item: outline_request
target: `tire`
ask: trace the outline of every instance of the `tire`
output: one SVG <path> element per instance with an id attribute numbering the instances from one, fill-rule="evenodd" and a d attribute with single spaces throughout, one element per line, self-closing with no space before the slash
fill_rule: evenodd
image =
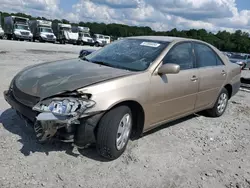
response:
<path id="1" fill-rule="evenodd" d="M 6 35 L 7 39 L 7 40 L 11 40 L 12 39 L 12 35 Z"/>
<path id="2" fill-rule="evenodd" d="M 227 107 L 228 102 L 229 98 L 229 95 L 227 89 L 223 88 L 217 99 L 217 100 L 213 108 L 209 110 L 208 109 L 208 114 L 212 117 L 219 117 L 223 115 Z M 218 106 L 221 104 L 219 104 L 222 98 L 226 101 L 223 102 L 225 102 L 223 106 L 223 110 L 220 111 Z M 224 98 L 225 96 L 225 100 Z"/>
<path id="3" fill-rule="evenodd" d="M 8 39 L 8 36 L 5 34 L 4 33 L 3 39 L 6 40 Z"/>
<path id="4" fill-rule="evenodd" d="M 118 158 L 123 154 L 125 150 L 131 134 L 133 118 L 132 115 L 130 108 L 127 106 L 119 106 L 115 108 L 106 113 L 102 118 L 99 123 L 97 131 L 97 135 L 96 148 L 98 153 L 103 157 L 110 160 L 114 160 Z M 127 124 L 127 129 L 122 129 L 121 123 L 122 119 L 127 119 L 124 117 L 130 117 L 130 123 Z M 117 144 L 117 141 L 119 137 L 122 141 L 122 134 L 117 133 L 119 132 L 123 132 L 122 130 L 125 130 L 124 135 L 126 135 L 125 141 L 123 142 L 118 142 L 121 145 Z M 121 129 L 118 128 L 120 127 Z"/>
<path id="5" fill-rule="evenodd" d="M 97 41 L 94 45 L 95 47 L 99 47 L 100 46 L 98 42 Z"/>
<path id="6" fill-rule="evenodd" d="M 13 40 L 19 41 L 18 40 L 15 34 L 13 34 Z"/>
<path id="7" fill-rule="evenodd" d="M 43 43 L 43 40 L 40 36 L 39 38 L 39 42 L 42 43 Z"/>

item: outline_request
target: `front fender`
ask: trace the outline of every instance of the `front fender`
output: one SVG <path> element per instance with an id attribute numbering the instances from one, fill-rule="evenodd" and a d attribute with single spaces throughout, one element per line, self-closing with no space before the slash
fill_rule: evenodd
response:
<path id="1" fill-rule="evenodd" d="M 79 92 L 84 93 L 88 93 L 92 95 L 91 100 L 95 101 L 96 102 L 95 106 L 87 110 L 86 113 L 91 113 L 101 111 L 105 111 L 109 110 L 118 104 L 127 101 L 134 101 L 138 103 L 142 106 L 147 103 L 148 92 L 149 86 L 149 74 L 147 73 L 142 73 L 140 74 L 136 74 L 118 78 L 97 84 L 78 90 Z"/>

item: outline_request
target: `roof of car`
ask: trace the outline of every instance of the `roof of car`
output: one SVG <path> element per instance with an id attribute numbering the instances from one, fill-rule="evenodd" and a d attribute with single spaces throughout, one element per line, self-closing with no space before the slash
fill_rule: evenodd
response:
<path id="1" fill-rule="evenodd" d="M 164 36 L 136 36 L 134 37 L 129 37 L 127 38 L 139 39 L 152 40 L 163 41 L 167 42 L 180 41 L 196 41 L 198 40 L 187 38 L 176 37 Z"/>

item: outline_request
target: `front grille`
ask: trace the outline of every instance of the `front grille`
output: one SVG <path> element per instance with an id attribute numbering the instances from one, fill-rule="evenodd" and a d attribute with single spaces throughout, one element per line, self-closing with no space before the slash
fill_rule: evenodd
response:
<path id="1" fill-rule="evenodd" d="M 88 39 L 88 42 L 92 42 L 92 40 L 90 39 Z"/>
<path id="2" fill-rule="evenodd" d="M 53 35 L 47 35 L 48 40 L 49 39 L 53 39 Z"/>
<path id="3" fill-rule="evenodd" d="M 21 35 L 27 35 L 28 37 L 29 33 L 30 32 L 21 32 Z"/>
<path id="4" fill-rule="evenodd" d="M 102 44 L 106 44 L 106 41 L 102 41 Z"/>
<path id="5" fill-rule="evenodd" d="M 14 83 L 13 85 L 12 92 L 15 99 L 26 106 L 31 107 L 35 106 L 39 101 L 40 100 L 39 97 L 37 97 L 30 95 L 27 94 L 18 89 Z"/>

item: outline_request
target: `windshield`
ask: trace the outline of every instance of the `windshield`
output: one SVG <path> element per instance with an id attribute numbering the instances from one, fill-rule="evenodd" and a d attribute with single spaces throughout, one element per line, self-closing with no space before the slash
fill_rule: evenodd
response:
<path id="1" fill-rule="evenodd" d="M 90 35 L 88 34 L 84 34 L 84 37 L 90 37 Z"/>
<path id="2" fill-rule="evenodd" d="M 97 38 L 101 39 L 105 38 L 101 35 L 97 36 Z"/>
<path id="3" fill-rule="evenodd" d="M 40 32 L 43 32 L 52 33 L 52 29 L 50 28 L 42 27 L 41 29 L 40 27 Z"/>
<path id="4" fill-rule="evenodd" d="M 105 37 L 105 39 L 109 39 L 109 37 Z"/>
<path id="5" fill-rule="evenodd" d="M 244 60 L 248 57 L 246 55 L 242 55 L 236 54 L 229 57 L 233 59 L 239 59 Z"/>
<path id="6" fill-rule="evenodd" d="M 20 24 L 16 25 L 15 26 L 16 29 L 28 30 L 29 32 L 29 27 L 26 25 L 18 25 Z"/>
<path id="7" fill-rule="evenodd" d="M 62 32 L 63 31 L 67 31 L 71 32 L 71 28 L 65 27 L 61 27 Z"/>
<path id="8" fill-rule="evenodd" d="M 133 71 L 142 71 L 147 69 L 150 65 L 160 54 L 167 46 L 169 43 L 167 42 L 147 40 L 137 39 L 126 39 L 124 40 L 117 41 L 97 51 L 96 51 L 89 55 L 85 57 L 85 59 L 94 63 L 98 63 L 117 68 L 125 69 Z"/>

